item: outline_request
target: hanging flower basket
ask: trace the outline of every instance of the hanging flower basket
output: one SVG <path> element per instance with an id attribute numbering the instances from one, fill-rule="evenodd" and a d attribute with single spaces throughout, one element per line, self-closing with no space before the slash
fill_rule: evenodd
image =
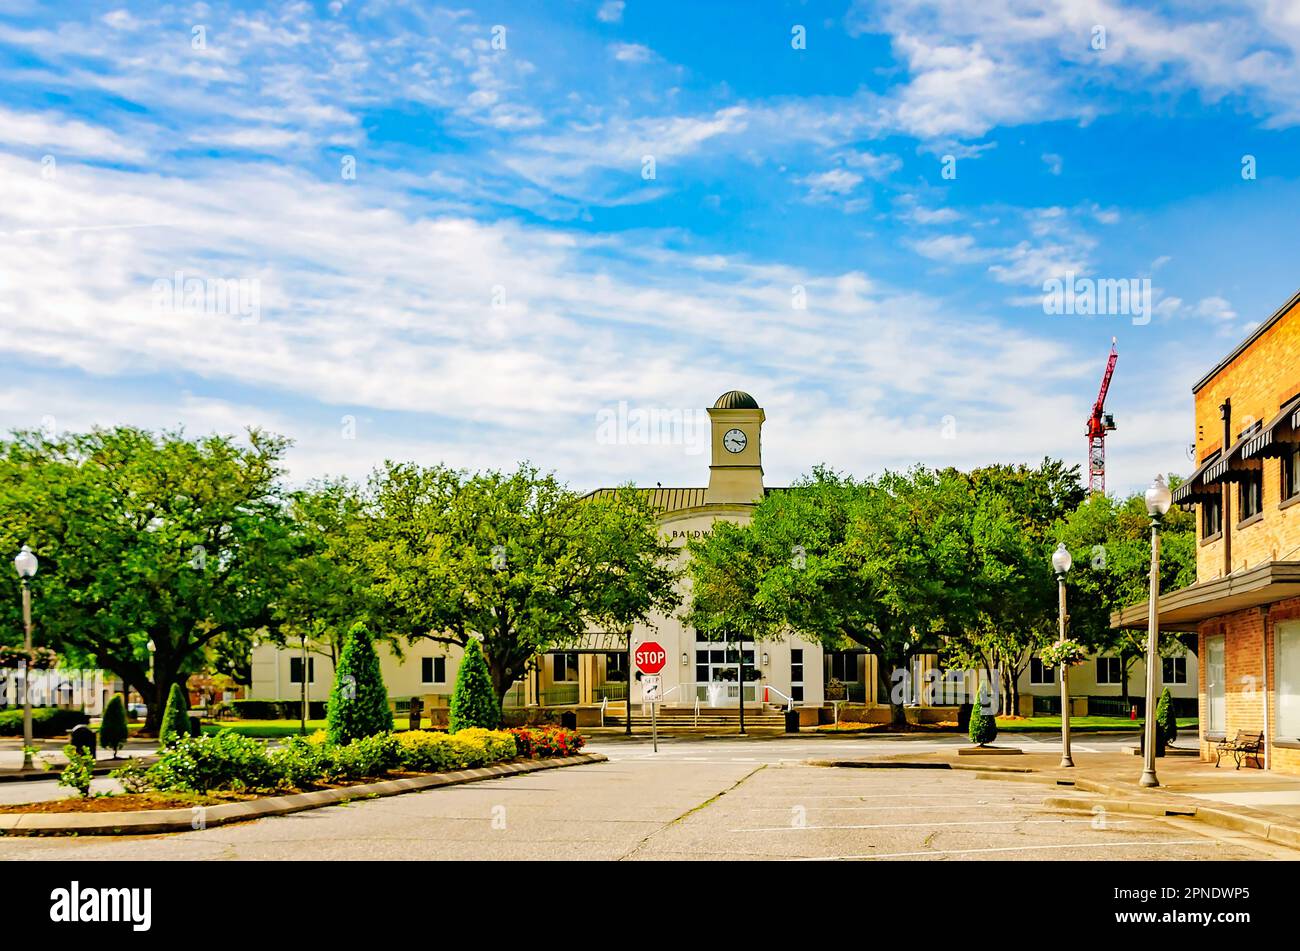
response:
<path id="1" fill-rule="evenodd" d="M 1043 647 L 1038 652 L 1040 660 L 1046 665 L 1054 667 L 1059 666 L 1073 666 L 1083 663 L 1087 657 L 1087 651 L 1081 644 L 1074 640 L 1066 639 Z"/>

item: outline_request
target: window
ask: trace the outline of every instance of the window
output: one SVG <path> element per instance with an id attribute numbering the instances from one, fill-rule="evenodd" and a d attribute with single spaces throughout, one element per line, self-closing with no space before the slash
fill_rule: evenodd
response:
<path id="1" fill-rule="evenodd" d="M 1030 664 L 1030 685 L 1047 685 L 1056 683 L 1056 672 L 1054 666 L 1045 665 L 1039 657 L 1032 657 Z"/>
<path id="2" fill-rule="evenodd" d="M 1277 701 L 1277 716 L 1276 735 L 1292 740 L 1300 741 L 1300 622 L 1295 620 L 1276 623 L 1275 660 Z"/>
<path id="3" fill-rule="evenodd" d="M 574 652 L 552 654 L 553 667 L 552 672 L 552 679 L 554 683 L 565 683 L 578 682 L 578 654 Z"/>
<path id="4" fill-rule="evenodd" d="M 794 701 L 799 702 L 803 701 L 804 655 L 803 649 L 791 649 L 791 696 Z"/>
<path id="5" fill-rule="evenodd" d="M 441 684 L 446 683 L 446 657 L 426 657 L 421 659 L 421 683 L 426 684 Z"/>
<path id="6" fill-rule="evenodd" d="M 1123 667 L 1120 657 L 1097 657 L 1096 662 L 1097 673 L 1096 682 L 1103 685 L 1118 684 L 1123 683 Z"/>
<path id="7" fill-rule="evenodd" d="M 1186 657 L 1167 657 L 1162 659 L 1162 683 L 1169 685 L 1181 685 L 1187 683 L 1187 676 Z"/>
<path id="8" fill-rule="evenodd" d="M 628 663 L 627 653 L 622 652 L 605 653 L 605 682 L 618 682 L 622 683 L 627 681 Z"/>
<path id="9" fill-rule="evenodd" d="M 1214 537 L 1222 532 L 1222 500 L 1220 495 L 1210 500 L 1201 501 L 1201 539 Z"/>
<path id="10" fill-rule="evenodd" d="M 299 656 L 290 657 L 290 675 L 289 680 L 291 684 L 301 684 L 303 681 L 302 675 L 303 667 L 303 658 Z M 315 683 L 314 666 L 314 658 L 309 657 L 307 669 L 308 673 L 308 683 Z"/>
<path id="11" fill-rule="evenodd" d="M 1282 458 L 1282 499 L 1288 499 L 1300 495 L 1300 447 L 1298 447 Z"/>
<path id="12" fill-rule="evenodd" d="M 1205 730 L 1207 734 L 1216 735 L 1223 734 L 1225 729 L 1225 708 L 1226 704 L 1225 681 L 1225 651 L 1223 634 L 1205 638 L 1205 653 L 1206 715 Z"/>
<path id="13" fill-rule="evenodd" d="M 1257 473 L 1238 485 L 1240 521 L 1244 521 L 1262 511 L 1262 476 Z"/>
<path id="14" fill-rule="evenodd" d="M 861 681 L 861 675 L 859 671 L 859 661 L 861 656 L 860 652 L 835 652 L 830 655 L 830 677 L 848 683 L 855 683 Z"/>

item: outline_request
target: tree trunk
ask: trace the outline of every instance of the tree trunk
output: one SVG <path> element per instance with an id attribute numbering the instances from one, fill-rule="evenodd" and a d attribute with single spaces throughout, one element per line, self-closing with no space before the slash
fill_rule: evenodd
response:
<path id="1" fill-rule="evenodd" d="M 887 699 L 890 709 L 890 726 L 906 726 L 906 713 L 901 682 L 896 687 L 892 675 L 895 670 L 906 670 L 906 657 L 900 661 L 897 657 L 886 658 L 877 654 L 877 701 L 883 696 Z"/>

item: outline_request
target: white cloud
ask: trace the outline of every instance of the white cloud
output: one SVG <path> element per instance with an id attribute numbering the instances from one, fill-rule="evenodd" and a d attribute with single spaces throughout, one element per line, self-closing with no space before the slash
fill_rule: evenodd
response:
<path id="1" fill-rule="evenodd" d="M 1235 319 L 1237 315 L 1230 302 L 1221 296 L 1210 296 L 1201 299 L 1196 306 L 1196 313 L 1200 316 L 1223 321 Z"/>
<path id="2" fill-rule="evenodd" d="M 1047 166 L 1049 173 L 1055 176 L 1061 175 L 1063 168 L 1063 158 L 1059 154 L 1051 153 L 1045 153 L 1041 156 L 1043 161 Z"/>
<path id="3" fill-rule="evenodd" d="M 598 8 L 597 15 L 598 20 L 605 23 L 616 23 L 621 22 L 625 8 L 625 4 L 624 0 L 607 0 Z"/>
<path id="4" fill-rule="evenodd" d="M 648 47 L 641 44 L 631 43 L 614 43 L 609 46 L 611 55 L 618 61 L 627 63 L 640 64 L 651 62 L 655 57 L 654 52 Z"/>
<path id="5" fill-rule="evenodd" d="M 0 106 L 0 144 L 46 150 L 58 157 L 68 155 L 112 161 L 139 161 L 147 155 L 142 148 L 109 130 L 50 112 L 41 113 L 17 112 Z"/>

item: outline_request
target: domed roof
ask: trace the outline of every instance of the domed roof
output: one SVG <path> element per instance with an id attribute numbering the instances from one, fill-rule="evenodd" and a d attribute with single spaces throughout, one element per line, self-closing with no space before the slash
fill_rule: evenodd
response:
<path id="1" fill-rule="evenodd" d="M 714 404 L 714 408 L 721 409 L 756 409 L 760 408 L 756 400 L 748 393 L 737 390 L 731 390 L 721 395 Z"/>

